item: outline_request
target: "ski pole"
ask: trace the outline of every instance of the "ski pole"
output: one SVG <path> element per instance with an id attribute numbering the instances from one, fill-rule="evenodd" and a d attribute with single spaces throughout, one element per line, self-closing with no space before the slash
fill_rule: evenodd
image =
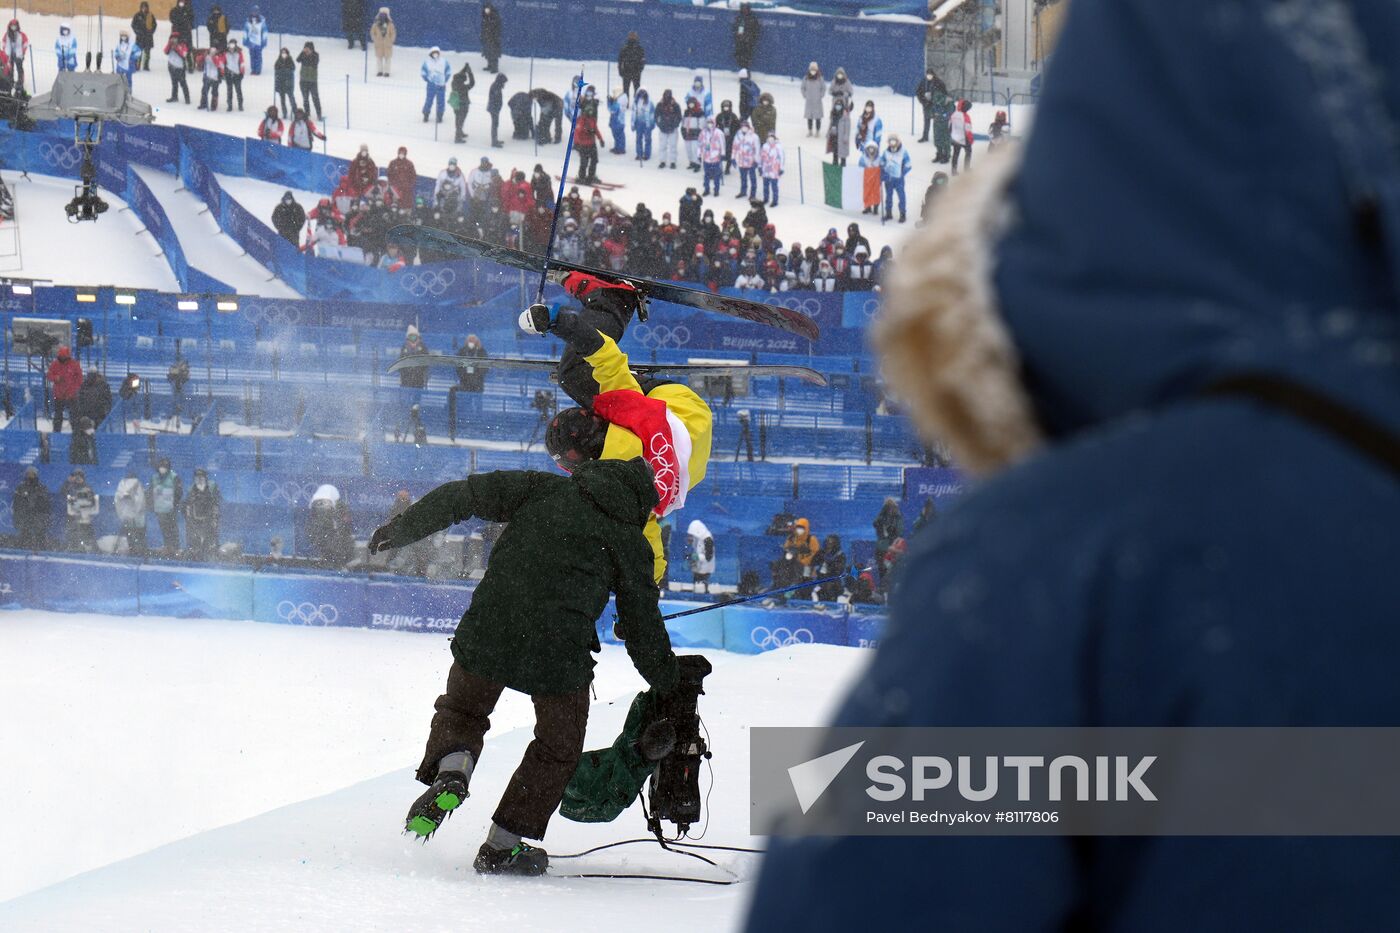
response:
<path id="1" fill-rule="evenodd" d="M 574 136 L 584 88 L 582 67 L 577 78 L 577 86 L 571 122 L 571 130 L 566 145 L 566 151 L 560 178 L 549 236 L 546 247 L 543 266 L 541 271 L 536 303 L 542 304 L 558 219 L 562 204 L 564 188 L 567 181 L 567 173 L 572 153 Z"/>
<path id="2" fill-rule="evenodd" d="M 848 574 L 839 574 L 820 579 L 807 581 L 779 589 L 772 590 L 767 592 L 728 600 L 664 616 L 662 621 L 667 621 L 678 618 L 736 605 L 760 599 L 783 594 L 794 590 L 817 586 L 829 582 L 840 580 Z M 869 571 L 874 568 L 864 568 L 849 574 L 857 577 L 861 574 Z"/>

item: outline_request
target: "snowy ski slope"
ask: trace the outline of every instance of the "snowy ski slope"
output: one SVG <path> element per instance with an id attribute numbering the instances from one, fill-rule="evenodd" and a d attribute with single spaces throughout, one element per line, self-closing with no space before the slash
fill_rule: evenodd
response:
<path id="1" fill-rule="evenodd" d="M 467 804 L 426 847 L 400 836 L 404 811 L 420 789 L 411 776 L 450 657 L 445 637 L 223 622 L 0 612 L 0 708 L 4 708 L 6 764 L 0 777 L 0 930 L 418 930 L 480 928 L 502 923 L 529 930 L 577 930 L 580 916 L 606 917 L 610 930 L 652 930 L 663 907 L 676 930 L 730 930 L 744 909 L 746 884 L 723 888 L 652 881 L 481 879 L 469 867 L 500 793 L 530 737 L 531 710 L 526 696 L 505 693 Z M 707 842 L 762 846 L 748 835 L 748 727 L 822 723 L 864 664 L 867 655 L 856 649 L 805 645 L 754 657 L 707 651 L 716 666 L 700 706 L 715 755 Z M 599 660 L 588 747 L 610 743 L 640 682 L 621 648 L 606 647 Z M 616 849 L 557 866 L 559 871 L 616 871 L 723 876 L 714 869 L 648 845 Z M 586 826 L 555 818 L 545 846 L 558 853 L 645 834 L 636 806 L 612 825 Z M 725 869 L 752 880 L 758 856 L 718 852 Z"/>

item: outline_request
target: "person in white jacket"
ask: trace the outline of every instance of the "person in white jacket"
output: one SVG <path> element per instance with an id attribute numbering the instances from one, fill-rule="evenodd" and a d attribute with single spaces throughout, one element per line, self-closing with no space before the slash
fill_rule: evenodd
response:
<path id="1" fill-rule="evenodd" d="M 137 476 L 134 470 L 128 470 L 125 477 L 118 483 L 114 497 L 115 510 L 119 520 L 122 534 L 128 552 L 137 555 L 145 555 L 148 545 L 146 526 L 146 496 L 144 486 Z"/>
<path id="2" fill-rule="evenodd" d="M 436 105 L 436 122 L 441 123 L 443 119 L 446 97 L 446 87 L 451 78 L 452 72 L 451 65 L 444 57 L 439 47 L 435 46 L 430 49 L 429 55 L 420 68 L 421 77 L 425 82 L 425 101 L 422 109 L 423 123 L 428 122 L 431 109 Z"/>
<path id="3" fill-rule="evenodd" d="M 262 15 L 258 5 L 254 5 L 244 25 L 244 40 L 243 45 L 249 54 L 250 62 L 250 73 L 255 76 L 262 74 L 262 60 L 263 50 L 268 46 L 269 31 L 267 21 Z"/>
<path id="4" fill-rule="evenodd" d="M 457 157 L 450 157 L 445 169 L 441 171 L 437 177 L 434 189 L 434 204 L 441 204 L 444 199 L 455 199 L 459 210 L 466 204 L 469 190 L 467 176 L 459 169 Z"/>
<path id="5" fill-rule="evenodd" d="M 236 41 L 229 40 L 225 54 L 225 64 L 224 75 L 227 86 L 227 110 L 232 112 L 234 104 L 234 97 L 237 96 L 238 109 L 241 113 L 244 109 L 244 101 L 242 87 L 243 78 L 248 72 L 248 66 L 247 57 Z"/>
<path id="6" fill-rule="evenodd" d="M 687 531 L 689 554 L 688 560 L 696 593 L 703 587 L 705 593 L 709 593 L 709 580 L 716 568 L 716 550 L 714 538 L 705 524 L 701 520 L 697 519 L 690 522 Z"/>

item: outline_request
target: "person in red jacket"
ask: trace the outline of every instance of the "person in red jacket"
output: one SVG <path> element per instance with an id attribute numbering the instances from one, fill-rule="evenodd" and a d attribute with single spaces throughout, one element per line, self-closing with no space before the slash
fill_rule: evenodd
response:
<path id="1" fill-rule="evenodd" d="M 396 199 L 399 204 L 411 205 L 415 203 L 417 180 L 416 168 L 413 162 L 408 159 L 408 151 L 406 147 L 399 147 L 396 158 L 389 163 L 386 174 L 389 185 L 394 189 Z"/>
<path id="2" fill-rule="evenodd" d="M 281 144 L 284 130 L 283 121 L 279 118 L 279 114 L 276 106 L 268 106 L 264 119 L 258 124 L 257 138 L 270 143 Z"/>
<path id="3" fill-rule="evenodd" d="M 377 166 L 370 155 L 368 146 L 362 143 L 356 156 L 351 162 L 348 168 L 346 178 L 349 183 L 349 192 L 352 198 L 357 199 L 367 193 L 377 180 L 378 174 Z"/>
<path id="4" fill-rule="evenodd" d="M 512 225 L 517 226 L 521 225 L 534 206 L 533 190 L 523 171 L 514 170 L 509 181 L 503 185 L 501 197 L 503 209 L 507 214 Z"/>
<path id="5" fill-rule="evenodd" d="M 47 373 L 47 380 L 53 384 L 53 431 L 59 433 L 62 429 L 65 409 L 72 411 L 73 405 L 83 381 L 83 374 L 80 364 L 71 354 L 68 346 L 60 346 L 58 350 L 57 358 L 51 363 Z"/>
<path id="6" fill-rule="evenodd" d="M 582 184 L 597 184 L 598 146 L 602 139 L 597 122 L 597 100 L 585 100 L 581 106 L 573 137 L 574 147 L 579 156 L 579 170 L 577 181 Z"/>

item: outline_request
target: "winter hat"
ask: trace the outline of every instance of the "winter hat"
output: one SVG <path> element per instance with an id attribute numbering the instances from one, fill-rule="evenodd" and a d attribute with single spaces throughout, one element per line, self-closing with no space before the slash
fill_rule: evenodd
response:
<path id="1" fill-rule="evenodd" d="M 70 349 L 67 345 L 58 347 L 57 355 L 59 359 L 67 359 L 70 355 Z"/>
<path id="2" fill-rule="evenodd" d="M 746 79 L 750 77 L 749 69 L 745 68 L 741 68 L 738 73 L 738 77 L 742 79 Z"/>
<path id="3" fill-rule="evenodd" d="M 480 167 L 484 169 L 491 168 L 492 164 L 488 157 L 483 156 L 480 161 Z M 455 164 L 456 161 L 455 157 L 449 160 L 449 164 Z"/>
<path id="4" fill-rule="evenodd" d="M 430 50 L 430 56 L 435 55 L 440 55 L 441 51 L 439 47 L 433 46 Z"/>
<path id="5" fill-rule="evenodd" d="M 312 502 L 323 501 L 335 503 L 340 501 L 340 492 L 333 484 L 324 484 L 317 488 L 312 497 Z"/>
<path id="6" fill-rule="evenodd" d="M 887 139 L 887 147 L 892 148 L 902 146 L 902 141 L 898 135 L 891 133 Z"/>
<path id="7" fill-rule="evenodd" d="M 406 157 L 408 151 L 406 147 L 402 146 L 398 148 L 398 155 L 401 157 Z"/>
<path id="8" fill-rule="evenodd" d="M 203 476 L 207 478 L 207 473 L 206 469 L 201 467 L 197 467 L 194 471 L 194 476 L 197 478 Z"/>
<path id="9" fill-rule="evenodd" d="M 574 407 L 558 411 L 546 429 L 545 446 L 551 456 L 562 469 L 571 472 L 582 462 L 600 459 L 609 425 L 605 419 L 586 409 Z"/>
<path id="10" fill-rule="evenodd" d="M 406 337 L 411 338 L 415 338 L 420 337 L 420 332 L 416 325 L 410 323 L 406 330 Z"/>

